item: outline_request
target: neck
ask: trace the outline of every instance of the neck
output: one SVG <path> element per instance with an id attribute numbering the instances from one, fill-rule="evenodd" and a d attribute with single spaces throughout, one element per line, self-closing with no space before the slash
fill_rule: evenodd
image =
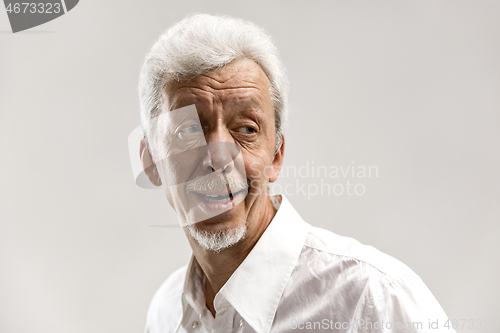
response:
<path id="1" fill-rule="evenodd" d="M 244 260 L 253 248 L 264 232 L 276 213 L 276 211 L 268 195 L 263 205 L 262 213 L 257 215 L 254 219 L 249 219 L 246 235 L 244 239 L 236 244 L 217 253 L 202 247 L 194 240 L 188 236 L 189 241 L 196 259 L 206 276 L 205 295 L 207 308 L 209 309 L 213 316 L 215 316 L 215 309 L 213 303 L 215 296 L 228 280 L 234 272 Z"/>

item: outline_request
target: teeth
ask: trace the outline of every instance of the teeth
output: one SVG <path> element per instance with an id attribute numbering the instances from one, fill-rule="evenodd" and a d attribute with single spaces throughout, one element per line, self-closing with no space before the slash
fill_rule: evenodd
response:
<path id="1" fill-rule="evenodd" d="M 230 195 L 228 194 L 224 195 L 220 195 L 209 193 L 204 194 L 200 193 L 196 193 L 201 196 L 207 201 L 210 203 L 227 203 L 230 199 Z M 239 190 L 238 192 L 233 192 L 233 197 L 243 190 Z"/>
<path id="2" fill-rule="evenodd" d="M 211 203 L 224 203 L 228 201 L 229 200 L 229 196 L 227 195 L 221 195 L 223 196 L 215 195 L 211 195 L 206 194 L 208 195 L 204 195 L 206 200 Z"/>

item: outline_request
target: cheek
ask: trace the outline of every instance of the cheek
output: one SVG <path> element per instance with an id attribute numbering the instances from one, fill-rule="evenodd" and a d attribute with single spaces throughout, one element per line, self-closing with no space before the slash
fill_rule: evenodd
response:
<path id="1" fill-rule="evenodd" d="M 271 152 L 266 149 L 261 147 L 251 150 L 242 150 L 243 157 L 245 166 L 245 170 L 247 177 L 250 182 L 251 192 L 254 191 L 260 193 L 263 191 L 267 192 L 267 188 L 269 181 L 270 176 L 273 174 L 272 161 L 273 161 L 272 154 L 275 151 Z"/>
<path id="2" fill-rule="evenodd" d="M 268 164 L 261 160 L 254 160 L 252 161 L 245 160 L 245 170 L 247 177 L 251 183 L 251 187 L 263 187 L 267 186 L 268 181 L 272 171 L 270 163 Z"/>
<path id="3" fill-rule="evenodd" d="M 160 172 L 163 183 L 168 186 L 174 186 L 189 181 L 192 177 L 196 169 L 200 168 L 203 156 L 207 154 L 207 150 L 206 146 L 202 146 L 185 151 L 165 158 L 157 163 L 157 166 Z"/>

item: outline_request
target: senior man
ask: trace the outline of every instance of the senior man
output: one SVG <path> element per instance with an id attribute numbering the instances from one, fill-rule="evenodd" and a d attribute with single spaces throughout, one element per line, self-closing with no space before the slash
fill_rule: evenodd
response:
<path id="1" fill-rule="evenodd" d="M 163 33 L 147 55 L 140 77 L 141 118 L 144 135 L 140 148 L 141 161 L 148 178 L 156 186 L 164 186 L 168 201 L 177 213 L 193 252 L 189 264 L 173 273 L 163 284 L 154 296 L 148 312 L 146 330 L 150 333 L 183 332 L 291 332 L 298 329 L 316 332 L 409 332 L 446 331 L 446 315 L 424 283 L 411 269 L 395 259 L 359 242 L 310 225 L 303 221 L 284 196 L 270 197 L 267 184 L 276 181 L 284 158 L 285 142 L 282 130 L 287 111 L 287 82 L 285 72 L 276 48 L 264 31 L 251 23 L 227 17 L 198 14 L 186 18 Z"/>

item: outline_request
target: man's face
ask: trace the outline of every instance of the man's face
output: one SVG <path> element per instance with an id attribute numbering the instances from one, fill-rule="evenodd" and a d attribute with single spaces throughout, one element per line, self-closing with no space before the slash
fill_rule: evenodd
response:
<path id="1" fill-rule="evenodd" d="M 196 228 L 211 232 L 221 231 L 236 227 L 247 222 L 250 231 L 264 218 L 266 207 L 269 203 L 267 183 L 276 179 L 282 162 L 282 151 L 275 156 L 275 119 L 273 106 L 270 95 L 269 82 L 263 70 L 253 61 L 246 59 L 240 59 L 232 62 L 218 71 L 202 75 L 191 81 L 173 84 L 168 88 L 167 93 L 171 112 L 190 105 L 196 105 L 202 137 L 208 146 L 207 153 L 202 155 L 195 153 L 188 163 L 181 162 L 183 177 L 188 184 L 193 180 L 207 178 L 212 172 L 225 171 L 216 176 L 236 179 L 234 187 L 240 191 L 242 184 L 249 185 L 248 192 L 245 198 L 246 191 L 237 192 L 234 205 L 228 211 L 209 196 L 214 195 L 210 190 L 196 186 L 186 190 L 186 199 L 192 205 L 199 205 L 216 213 L 219 208 L 221 213 L 197 223 Z M 170 178 L 168 166 L 158 167 L 164 181 Z M 194 121 L 192 126 L 183 131 L 193 136 L 199 131 Z"/>

